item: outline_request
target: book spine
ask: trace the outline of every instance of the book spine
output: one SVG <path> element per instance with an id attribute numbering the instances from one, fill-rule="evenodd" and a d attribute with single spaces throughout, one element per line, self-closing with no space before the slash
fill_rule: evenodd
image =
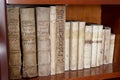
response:
<path id="1" fill-rule="evenodd" d="M 91 61 L 92 47 L 92 35 L 93 27 L 90 25 L 86 25 L 85 32 L 85 39 L 84 52 L 84 68 L 90 68 L 91 66 Z"/>
<path id="2" fill-rule="evenodd" d="M 65 28 L 64 30 L 65 26 L 65 6 L 56 6 L 56 22 L 57 30 L 56 28 L 57 33 L 56 42 L 56 72 L 57 74 L 62 73 L 64 73 L 64 32 Z"/>
<path id="3" fill-rule="evenodd" d="M 114 50 L 115 42 L 115 34 L 111 34 L 110 45 L 110 52 L 109 59 L 109 63 L 113 63 Z"/>
<path id="4" fill-rule="evenodd" d="M 111 28 L 109 27 L 105 27 L 105 46 L 104 50 L 105 48 L 104 52 L 104 56 L 103 61 L 104 59 L 104 64 L 108 64 L 109 63 L 109 59 L 110 49 L 110 39 L 111 35 L 110 37 L 111 33 Z"/>
<path id="5" fill-rule="evenodd" d="M 100 58 L 101 56 L 100 61 L 100 65 L 103 65 L 103 61 L 104 53 L 105 41 L 105 29 L 103 29 L 102 32 L 102 52 Z"/>
<path id="6" fill-rule="evenodd" d="M 104 26 L 100 25 L 97 27 L 99 28 L 98 35 L 98 43 L 97 56 L 97 65 L 95 66 L 100 66 L 101 65 L 101 61 L 102 59 L 101 58 L 103 54 L 102 51 L 102 43 L 103 31 L 103 27 Z"/>
<path id="7" fill-rule="evenodd" d="M 85 36 L 85 22 L 79 22 L 79 27 L 78 31 L 79 29 L 78 34 L 79 35 L 78 38 L 79 38 L 78 45 L 78 69 L 83 69 L 84 67 L 84 50 Z"/>
<path id="8" fill-rule="evenodd" d="M 20 11 L 21 25 L 21 29 L 22 43 L 23 59 L 23 67 L 22 71 L 23 73 L 23 77 L 33 77 L 37 76 L 37 67 L 36 52 L 36 43 L 35 28 L 35 17 L 34 8 L 21 8 Z"/>
<path id="9" fill-rule="evenodd" d="M 70 53 L 69 50 L 70 46 L 69 48 L 70 44 L 69 46 L 70 42 L 70 22 L 66 22 L 65 25 L 65 71 L 69 70 L 69 57 Z"/>
<path id="10" fill-rule="evenodd" d="M 21 77 L 21 56 L 20 41 L 20 35 L 19 20 L 19 8 L 17 7 L 10 7 L 12 8 L 8 7 L 7 10 L 7 17 L 8 15 L 7 19 L 8 31 L 8 45 L 9 43 L 8 48 L 9 48 L 8 53 L 9 65 L 8 63 L 9 67 L 9 78 L 12 79 L 20 79 Z"/>
<path id="11" fill-rule="evenodd" d="M 55 57 L 56 58 L 55 54 L 56 56 L 56 6 L 51 6 L 50 9 L 50 35 L 51 41 L 50 39 L 51 45 L 51 75 L 55 75 L 55 70 L 56 64 L 55 66 L 56 61 Z"/>
<path id="12" fill-rule="evenodd" d="M 49 26 L 50 28 L 49 22 L 50 24 L 50 14 L 49 16 L 50 12 L 50 8 L 48 7 L 37 7 L 36 9 L 37 23 L 37 42 L 38 46 L 37 44 L 38 52 L 38 75 L 41 76 L 48 76 L 50 73 L 50 68 L 51 70 L 50 65 L 50 35 L 49 32 L 50 34 L 49 30 L 50 32 Z"/>
<path id="13" fill-rule="evenodd" d="M 97 40 L 98 42 L 98 29 L 99 29 L 98 25 L 91 25 L 93 26 L 93 30 L 92 41 L 92 51 L 91 60 L 92 58 L 91 63 L 91 67 L 96 67 L 97 63 L 96 65 L 97 61 L 97 56 L 98 52 L 97 54 L 98 45 Z"/>
<path id="14" fill-rule="evenodd" d="M 70 70 L 77 70 L 77 63 L 78 49 L 78 22 L 71 22 L 71 48 L 70 61 Z"/>

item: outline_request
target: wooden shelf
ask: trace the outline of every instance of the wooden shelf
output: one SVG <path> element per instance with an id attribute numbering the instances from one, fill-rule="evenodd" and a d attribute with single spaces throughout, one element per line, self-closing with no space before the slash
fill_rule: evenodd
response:
<path id="1" fill-rule="evenodd" d="M 6 0 L 7 4 L 76 4 L 74 5 L 81 4 L 85 4 L 83 5 L 90 4 L 96 4 L 94 5 L 101 4 L 120 4 L 120 0 Z"/>
<path id="2" fill-rule="evenodd" d="M 95 80 L 100 79 L 100 80 L 104 79 L 120 77 L 120 65 L 114 64 L 106 64 L 108 65 L 103 65 L 99 67 L 86 69 L 74 71 L 66 71 L 66 72 L 62 74 L 58 74 L 53 76 L 48 76 L 42 77 L 30 78 L 30 80 Z M 27 79 L 23 79 L 21 80 L 25 80 Z"/>

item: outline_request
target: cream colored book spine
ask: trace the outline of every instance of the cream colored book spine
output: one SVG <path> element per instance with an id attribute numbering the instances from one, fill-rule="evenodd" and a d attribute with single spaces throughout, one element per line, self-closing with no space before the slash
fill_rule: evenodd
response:
<path id="1" fill-rule="evenodd" d="M 104 52 L 104 56 L 103 61 L 104 59 L 104 64 L 108 64 L 109 62 L 110 49 L 110 42 L 111 32 L 111 28 L 109 27 L 105 27 L 105 46 L 104 50 L 105 48 Z"/>
<path id="2" fill-rule="evenodd" d="M 102 51 L 102 44 L 103 32 L 103 25 L 98 25 L 99 30 L 98 33 L 98 42 L 97 55 L 97 65 L 95 66 L 100 66 L 102 58 L 101 60 L 101 58 L 103 54 Z"/>
<path id="3" fill-rule="evenodd" d="M 78 41 L 79 39 L 78 44 L 78 69 L 83 69 L 84 67 L 84 51 L 85 37 L 85 22 L 79 22 L 79 27 L 78 31 L 79 29 L 78 33 L 79 37 L 78 35 Z"/>
<path id="4" fill-rule="evenodd" d="M 103 29 L 102 34 L 102 52 L 100 56 L 100 65 L 103 65 L 103 59 L 104 53 L 105 41 L 105 29 Z"/>
<path id="5" fill-rule="evenodd" d="M 109 63 L 113 63 L 114 50 L 115 42 L 115 34 L 111 34 L 110 47 L 110 52 L 109 59 Z"/>
<path id="6" fill-rule="evenodd" d="M 97 44 L 98 38 L 98 29 L 99 29 L 98 25 L 91 25 L 93 26 L 93 30 L 92 41 L 92 48 L 91 61 L 91 67 L 96 67 L 97 63 L 96 65 L 97 61 L 97 55 L 98 43 Z"/>
<path id="7" fill-rule="evenodd" d="M 84 68 L 90 68 L 91 66 L 91 61 L 92 47 L 92 33 L 93 29 L 92 25 L 86 25 L 85 32 L 85 40 L 84 53 Z"/>
<path id="8" fill-rule="evenodd" d="M 55 63 L 56 59 L 54 58 L 56 58 L 55 54 L 56 56 L 56 6 L 51 6 L 50 9 L 50 35 L 51 49 L 51 75 L 55 75 L 55 71 L 56 65 L 55 66 L 56 61 Z"/>
<path id="9" fill-rule="evenodd" d="M 7 18 L 8 32 L 8 45 L 9 43 L 8 49 L 9 47 L 8 53 L 8 57 L 9 63 L 8 61 L 9 65 L 8 63 L 9 68 L 8 66 L 9 70 L 9 78 L 12 79 L 20 79 L 21 77 L 21 56 L 20 41 L 20 34 L 19 19 L 19 8 L 17 7 L 8 7 L 7 10 Z"/>
<path id="10" fill-rule="evenodd" d="M 64 67 L 65 65 L 64 64 L 65 60 L 64 62 L 64 58 L 65 54 L 64 56 L 65 53 L 64 48 L 65 50 L 64 39 L 64 32 L 65 28 L 64 30 L 65 26 L 65 19 L 66 15 L 64 14 L 66 14 L 65 10 L 66 12 L 65 8 L 66 10 L 65 6 L 56 6 L 56 27 L 57 25 L 56 29 L 57 33 L 56 31 L 57 38 L 56 36 L 56 72 L 57 74 L 62 73 L 64 73 Z"/>
<path id="11" fill-rule="evenodd" d="M 23 59 L 23 70 L 22 68 L 23 77 L 34 77 L 38 75 L 37 72 L 37 62 L 36 58 L 37 60 L 36 55 L 36 42 L 35 27 L 35 17 L 34 8 L 21 8 L 20 11 L 21 25 L 21 29 L 22 43 Z"/>
<path id="12" fill-rule="evenodd" d="M 70 56 L 70 70 L 77 70 L 77 63 L 78 49 L 78 22 L 71 22 L 71 49 L 70 53 L 71 51 Z"/>
<path id="13" fill-rule="evenodd" d="M 70 48 L 69 50 L 70 46 L 69 43 L 70 45 L 70 22 L 66 22 L 65 25 L 65 71 L 68 71 L 69 69 L 69 62 L 70 50 L 69 52 Z"/>
<path id="14" fill-rule="evenodd" d="M 38 52 L 38 75 L 41 76 L 46 76 L 50 75 L 50 68 L 51 70 L 50 66 L 51 62 L 50 64 L 50 28 L 49 30 L 50 26 L 49 23 L 50 25 L 50 8 L 48 7 L 37 7 L 36 9 L 37 23 L 37 42 L 38 46 L 37 44 Z"/>

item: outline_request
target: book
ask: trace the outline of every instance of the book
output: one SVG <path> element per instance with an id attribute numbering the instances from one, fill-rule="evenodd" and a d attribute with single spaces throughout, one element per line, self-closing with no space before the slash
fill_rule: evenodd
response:
<path id="1" fill-rule="evenodd" d="M 85 39 L 84 52 L 84 68 L 90 68 L 91 66 L 91 61 L 92 47 L 92 33 L 93 29 L 92 25 L 86 25 L 85 32 Z"/>
<path id="2" fill-rule="evenodd" d="M 109 62 L 110 49 L 110 42 L 111 32 L 111 28 L 109 27 L 105 27 L 105 41 L 104 45 L 105 43 L 104 52 L 104 56 L 103 61 L 104 59 L 104 64 L 108 64 Z"/>
<path id="3" fill-rule="evenodd" d="M 101 64 L 101 60 L 103 60 L 103 58 L 101 58 L 103 55 L 102 48 L 102 44 L 103 32 L 103 25 L 98 25 L 99 30 L 98 31 L 98 40 L 97 53 L 97 62 L 96 66 L 100 66 Z"/>
<path id="4" fill-rule="evenodd" d="M 37 70 L 37 62 L 36 53 L 37 55 L 36 50 L 36 36 L 35 31 L 36 33 L 35 26 L 35 9 L 33 8 L 21 8 L 20 11 L 21 27 L 21 31 L 22 45 L 23 61 L 22 73 L 23 77 L 34 77 L 38 75 Z"/>
<path id="5" fill-rule="evenodd" d="M 84 67 L 84 50 L 85 36 L 85 24 L 87 23 L 83 22 L 79 22 L 78 33 L 79 37 L 78 35 L 79 42 L 78 40 L 78 69 L 83 69 Z"/>
<path id="6" fill-rule="evenodd" d="M 21 77 L 21 63 L 22 65 L 21 59 L 21 55 L 20 40 L 20 33 L 19 18 L 19 7 L 7 7 L 7 17 L 8 15 L 7 19 L 8 31 L 8 49 L 9 47 L 8 52 L 8 60 L 9 60 L 8 64 L 9 68 L 8 66 L 9 70 L 9 78 L 12 79 L 20 79 Z"/>
<path id="7" fill-rule="evenodd" d="M 115 34 L 111 34 L 110 45 L 110 52 L 109 59 L 109 63 L 113 63 L 114 52 L 115 40 Z"/>
<path id="8" fill-rule="evenodd" d="M 93 29 L 92 40 L 92 48 L 91 61 L 91 67 L 96 67 L 97 63 L 96 65 L 97 61 L 97 56 L 98 52 L 97 54 L 98 44 L 98 36 L 99 26 L 97 25 L 92 25 Z"/>
<path id="9" fill-rule="evenodd" d="M 56 6 L 51 6 L 50 9 L 50 37 L 51 51 L 51 75 L 55 75 L 56 70 L 55 72 L 56 65 L 55 62 L 56 64 Z"/>
<path id="10" fill-rule="evenodd" d="M 64 37 L 65 23 L 65 19 L 66 15 L 65 17 L 66 11 L 65 13 L 66 9 L 65 11 L 65 6 L 56 6 L 56 36 L 57 34 L 56 39 L 56 74 L 63 73 L 64 73 L 64 65 L 65 67 L 64 62 L 65 62 L 64 59 L 64 53 L 65 55 L 64 48 L 65 48 L 64 43 Z"/>
<path id="11" fill-rule="evenodd" d="M 36 9 L 37 23 L 37 42 L 38 46 L 37 44 L 38 52 L 38 75 L 41 76 L 46 76 L 50 75 L 50 68 L 51 70 L 50 66 L 51 62 L 50 64 L 50 24 L 49 26 L 50 22 L 50 8 L 48 7 L 37 7 Z"/>
<path id="12" fill-rule="evenodd" d="M 100 65 L 104 65 L 103 64 L 104 59 L 103 61 L 104 54 L 104 50 L 105 44 L 105 29 L 103 29 L 102 32 L 102 53 L 100 55 Z"/>
<path id="13" fill-rule="evenodd" d="M 78 58 L 77 60 L 78 52 L 78 22 L 71 22 L 71 40 L 70 44 L 71 42 L 70 51 L 70 70 L 77 70 Z"/>
<path id="14" fill-rule="evenodd" d="M 69 69 L 69 63 L 70 51 L 70 44 L 69 46 L 70 42 L 70 22 L 66 22 L 65 25 L 65 71 L 68 71 Z"/>

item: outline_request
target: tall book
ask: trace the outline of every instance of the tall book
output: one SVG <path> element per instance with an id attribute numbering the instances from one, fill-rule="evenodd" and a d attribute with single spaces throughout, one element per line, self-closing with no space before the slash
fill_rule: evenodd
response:
<path id="1" fill-rule="evenodd" d="M 110 49 L 110 42 L 111 32 L 111 28 L 109 27 L 105 27 L 105 41 L 104 45 L 105 43 L 104 52 L 104 56 L 103 61 L 104 59 L 104 64 L 108 64 L 109 62 Z"/>
<path id="2" fill-rule="evenodd" d="M 56 64 L 56 55 L 55 57 L 56 53 L 56 6 L 51 6 L 50 9 L 50 37 L 51 51 L 51 75 L 55 75 L 55 70 L 56 66 L 55 62 Z"/>
<path id="3" fill-rule="evenodd" d="M 9 78 L 12 79 L 20 79 L 21 77 L 21 56 L 20 41 L 20 34 L 19 19 L 19 8 L 17 7 L 10 7 L 12 8 L 8 7 L 7 10 L 7 18 L 8 32 L 8 45 L 9 43 L 8 49 L 9 47 L 8 53 L 9 65 L 8 63 L 9 67 Z"/>
<path id="4" fill-rule="evenodd" d="M 69 70 L 69 63 L 70 51 L 69 52 L 70 48 L 69 50 L 70 46 L 69 43 L 70 45 L 70 22 L 66 22 L 65 25 L 65 71 Z"/>
<path id="5" fill-rule="evenodd" d="M 49 24 L 50 22 L 50 14 L 49 16 L 50 12 L 50 8 L 48 7 L 37 7 L 36 9 L 37 23 L 37 42 L 38 46 L 37 44 L 38 52 L 38 75 L 41 76 L 46 76 L 50 75 L 50 68 L 51 70 L 50 65 L 50 33 L 49 35 L 50 31 L 50 28 L 49 30 L 50 26 Z"/>
<path id="6" fill-rule="evenodd" d="M 97 44 L 98 38 L 98 29 L 99 29 L 98 25 L 92 25 L 93 27 L 92 42 L 92 48 L 91 61 L 91 67 L 96 67 L 97 63 L 96 65 L 97 61 L 97 55 L 98 43 Z"/>
<path id="7" fill-rule="evenodd" d="M 34 10 L 35 12 L 34 8 L 21 8 L 20 11 L 21 25 L 21 29 L 22 43 L 23 59 L 23 70 L 22 68 L 23 77 L 33 77 L 37 76 L 37 62 L 36 58 L 37 60 L 36 55 L 36 42 L 35 27 L 35 15 Z"/>
<path id="8" fill-rule="evenodd" d="M 97 65 L 95 66 L 100 66 L 101 64 L 101 60 L 104 60 L 102 59 L 101 58 L 103 54 L 102 49 L 102 44 L 103 32 L 103 25 L 98 25 L 99 30 L 98 31 L 98 40 L 97 53 Z"/>
<path id="9" fill-rule="evenodd" d="M 78 52 L 78 22 L 71 22 L 71 46 L 70 51 L 71 49 L 70 53 L 71 51 L 70 56 L 70 70 L 77 70 L 78 58 L 77 60 Z"/>
<path id="10" fill-rule="evenodd" d="M 79 22 L 78 36 L 78 41 L 79 39 L 78 44 L 78 69 L 83 69 L 84 67 L 84 50 L 85 36 L 85 22 Z"/>
<path id="11" fill-rule="evenodd" d="M 115 34 L 111 34 L 110 45 L 110 52 L 109 59 L 109 63 L 113 63 L 114 50 L 115 42 Z"/>
<path id="12" fill-rule="evenodd" d="M 102 32 L 102 52 L 100 56 L 100 65 L 103 65 L 103 61 L 104 53 L 105 41 L 105 29 L 103 29 Z"/>
<path id="13" fill-rule="evenodd" d="M 62 73 L 64 73 L 64 46 L 65 48 L 64 43 L 64 32 L 65 28 L 64 30 L 65 26 L 65 14 L 66 14 L 65 10 L 65 6 L 56 6 L 56 36 L 57 34 L 56 39 L 56 72 L 57 74 Z"/>
<path id="14" fill-rule="evenodd" d="M 85 32 L 85 39 L 84 52 L 84 68 L 90 68 L 91 66 L 91 61 L 92 47 L 92 33 L 93 29 L 92 25 L 86 25 Z"/>

